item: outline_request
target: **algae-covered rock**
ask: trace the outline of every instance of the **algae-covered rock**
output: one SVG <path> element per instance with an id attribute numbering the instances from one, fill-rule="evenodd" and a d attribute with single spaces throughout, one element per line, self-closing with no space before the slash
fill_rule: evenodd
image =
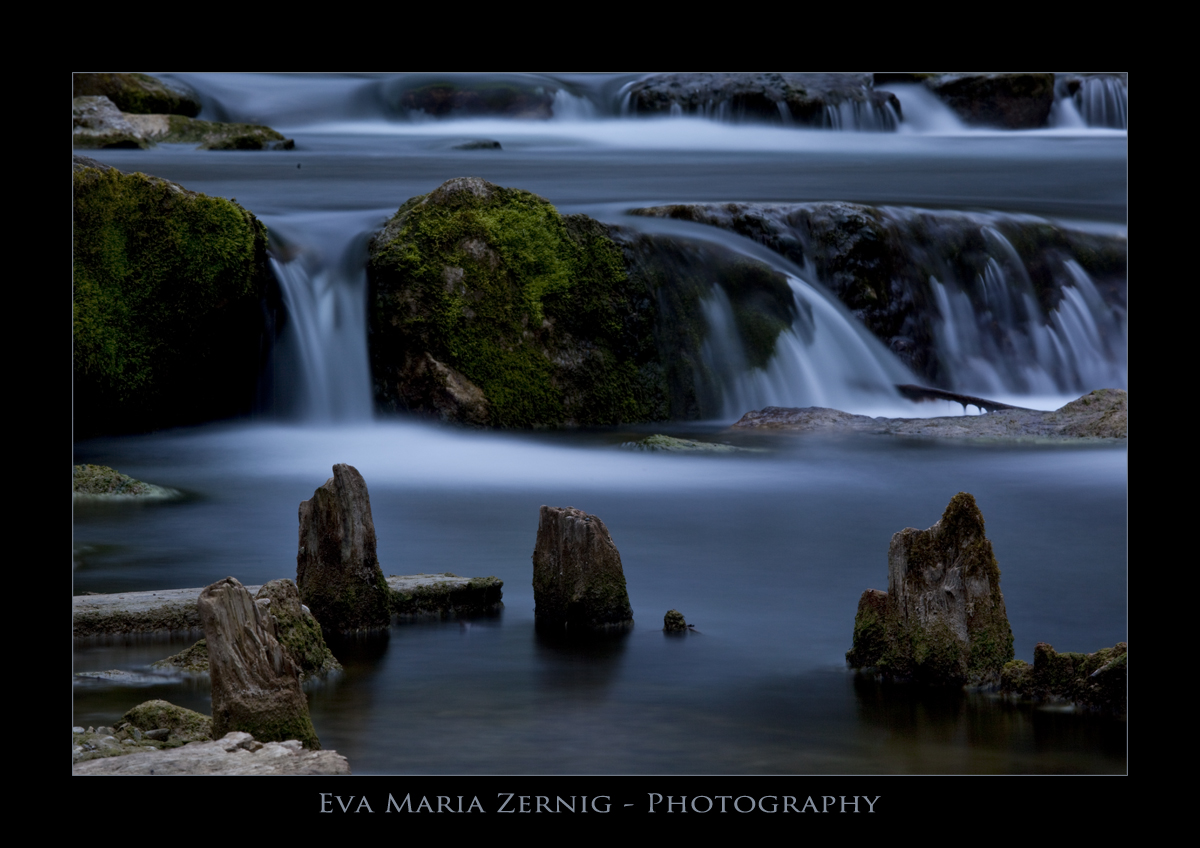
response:
<path id="1" fill-rule="evenodd" d="M 391 593 L 378 563 L 375 531 L 367 487 L 360 473 L 352 466 L 340 463 L 333 466 L 333 475 L 299 506 L 299 535 L 297 561 L 297 585 L 300 598 L 323 628 L 342 632 L 385 629 L 391 624 Z"/>
<path id="2" fill-rule="evenodd" d="M 620 250 L 603 225 L 583 215 L 562 217 L 549 202 L 528 192 L 497 186 L 476 177 L 448 181 L 432 193 L 408 200 L 370 244 L 370 350 L 377 401 L 385 409 L 418 411 L 451 421 L 505 427 L 614 423 L 662 417 L 650 293 L 627 279 Z"/>
<path id="3" fill-rule="evenodd" d="M 325 675 L 329 672 L 342 669 L 340 664 L 325 643 L 320 625 L 308 608 L 301 604 L 298 590 L 295 583 L 288 579 L 278 579 L 264 584 L 255 596 L 256 603 L 274 619 L 276 637 L 299 667 L 301 678 Z"/>
<path id="4" fill-rule="evenodd" d="M 678 438 L 660 434 L 656 434 L 639 440 L 621 443 L 622 448 L 641 451 L 730 453 L 745 450 L 731 445 Z"/>
<path id="5" fill-rule="evenodd" d="M 533 555 L 533 584 L 535 604 L 535 621 L 539 629 L 549 632 L 565 631 L 570 635 L 631 628 L 633 621 L 620 555 L 605 525 L 599 518 L 572 507 L 561 508 L 542 506 L 540 510 L 537 538 Z"/>
<path id="6" fill-rule="evenodd" d="M 102 96 L 108 98 L 121 112 L 141 114 L 172 114 L 194 117 L 200 113 L 201 105 L 198 95 L 188 85 L 172 80 L 164 80 L 142 73 L 75 73 L 73 77 L 73 97 Z"/>
<path id="7" fill-rule="evenodd" d="M 125 120 L 134 128 L 140 138 L 149 143 L 195 144 L 199 150 L 288 150 L 294 148 L 294 141 L 267 126 L 242 123 L 210 122 L 179 115 L 124 115 Z"/>
<path id="8" fill-rule="evenodd" d="M 165 741 L 181 744 L 189 742 L 212 739 L 212 718 L 189 709 L 177 706 L 165 700 L 157 699 L 139 704 L 125 713 L 121 719 L 131 727 L 137 728 L 142 734 L 151 733 L 157 730 L 167 730 Z"/>
<path id="9" fill-rule="evenodd" d="M 275 636 L 274 619 L 256 604 L 244 586 L 234 578 L 228 577 L 205 588 L 200 594 L 198 605 L 209 653 L 212 688 L 213 734 L 218 738 L 231 731 L 249 732 L 260 742 L 298 740 L 307 748 L 319 750 L 320 744 L 309 715 L 306 698 L 300 687 L 298 667 Z"/>
<path id="10" fill-rule="evenodd" d="M 193 192 L 161 178 L 95 167 L 96 162 L 79 157 L 74 160 L 73 305 L 75 436 L 134 431 L 230 416 L 250 410 L 266 348 L 264 311 L 278 299 L 277 287 L 267 265 L 266 229 L 253 215 L 234 202 Z"/>
<path id="11" fill-rule="evenodd" d="M 1127 643 L 1121 642 L 1111 648 L 1107 648 L 1088 654 L 1073 652 L 1057 652 L 1048 643 L 1038 643 L 1034 650 L 1034 662 L 1032 666 L 1021 660 L 1013 660 L 1002 667 L 1001 690 L 1009 694 L 1040 701 L 1071 702 L 1082 708 L 1124 718 L 1127 711 Z"/>
<path id="12" fill-rule="evenodd" d="M 74 97 L 72 105 L 73 148 L 146 148 L 152 146 L 152 142 L 142 137 L 139 131 L 117 107 L 111 100 L 103 96 Z"/>
<path id="13" fill-rule="evenodd" d="M 1000 571 L 984 529 L 984 521 L 972 495 L 961 492 L 952 498 L 941 519 L 926 531 L 908 528 L 894 535 L 890 544 L 888 591 L 868 590 L 861 597 L 855 622 L 853 646 L 846 659 L 852 667 L 872 667 L 889 677 L 939 684 L 998 684 L 1003 666 L 1013 658 L 1013 639 L 1000 588 Z"/>
<path id="14" fill-rule="evenodd" d="M 102 500 L 123 499 L 140 499 L 155 500 L 179 497 L 180 493 L 176 490 L 140 481 L 106 466 L 91 464 L 73 466 L 73 496 L 76 500 L 83 499 L 98 499 Z"/>
<path id="15" fill-rule="evenodd" d="M 688 628 L 684 615 L 677 610 L 671 609 L 664 616 L 664 631 L 669 633 L 686 631 Z"/>

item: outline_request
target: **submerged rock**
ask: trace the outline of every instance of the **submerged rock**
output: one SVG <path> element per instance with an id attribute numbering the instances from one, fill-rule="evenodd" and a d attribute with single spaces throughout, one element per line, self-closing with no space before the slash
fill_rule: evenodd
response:
<path id="1" fill-rule="evenodd" d="M 249 592 L 235 578 L 229 577 L 205 588 L 201 593 L 198 604 L 209 654 L 212 689 L 213 735 L 220 738 L 231 731 L 250 732 L 259 742 L 297 740 L 307 748 L 319 750 L 320 744 L 310 718 L 306 698 L 300 687 L 298 667 L 276 638 L 273 618 L 255 603 Z"/>
<path id="2" fill-rule="evenodd" d="M 75 437 L 146 430 L 232 416 L 250 410 L 254 401 L 265 334 L 269 334 L 263 317 L 278 299 L 278 288 L 268 268 L 265 226 L 233 201 L 192 192 L 174 183 L 140 173 L 126 174 L 82 157 L 74 157 L 73 274 L 73 332 Z"/>
<path id="3" fill-rule="evenodd" d="M 1032 666 L 1021 660 L 1014 660 L 1004 665 L 1001 681 L 1001 690 L 1009 694 L 1041 701 L 1074 703 L 1079 707 L 1124 718 L 1127 712 L 1127 643 L 1121 642 L 1111 648 L 1105 648 L 1090 654 L 1071 652 L 1058 653 L 1048 643 L 1038 643 L 1034 650 L 1034 662 Z"/>
<path id="4" fill-rule="evenodd" d="M 842 434 L 847 433 L 958 439 L 980 439 L 1046 442 L 1088 439 L 1127 439 L 1127 391 L 1117 389 L 1098 389 L 1054 411 L 1047 412 L 1014 408 L 1000 409 L 983 414 L 929 418 L 873 418 L 821 407 L 801 408 L 768 407 L 747 413 L 731 426 L 740 430 L 777 432 Z"/>
<path id="5" fill-rule="evenodd" d="M 117 500 L 122 499 L 170 499 L 180 497 L 180 491 L 140 481 L 106 466 L 91 464 L 73 466 L 73 496 L 76 500 L 83 499 Z"/>
<path id="6" fill-rule="evenodd" d="M 624 629 L 632 626 L 633 620 L 620 555 L 605 525 L 599 518 L 572 507 L 561 508 L 541 506 L 537 538 L 532 558 L 536 625 L 547 631 L 566 631 L 573 634 Z"/>
<path id="7" fill-rule="evenodd" d="M 893 536 L 889 549 L 888 592 L 867 589 L 861 598 L 855 620 L 853 648 L 847 653 L 847 661 L 854 668 L 873 668 L 888 677 L 938 684 L 999 684 L 1002 667 L 1013 658 L 1013 639 L 1000 587 L 1000 571 L 984 529 L 984 520 L 971 494 L 961 492 L 953 497 L 940 520 L 926 531 L 907 528 Z"/>
<path id="8" fill-rule="evenodd" d="M 678 73 L 655 75 L 633 83 L 626 91 L 629 112 L 637 114 L 660 115 L 678 114 L 695 115 L 730 120 L 752 120 L 820 127 L 843 128 L 843 107 L 848 107 L 853 128 L 895 130 L 901 114 L 900 102 L 889 92 L 873 90 L 871 74 L 825 73 Z"/>
<path id="9" fill-rule="evenodd" d="M 375 532 L 366 483 L 354 466 L 339 463 L 333 466 L 333 476 L 315 491 L 312 498 L 301 503 L 299 509 L 299 541 L 297 559 L 297 583 L 300 598 L 323 628 L 344 632 L 388 628 L 391 621 L 389 588 L 378 563 Z"/>

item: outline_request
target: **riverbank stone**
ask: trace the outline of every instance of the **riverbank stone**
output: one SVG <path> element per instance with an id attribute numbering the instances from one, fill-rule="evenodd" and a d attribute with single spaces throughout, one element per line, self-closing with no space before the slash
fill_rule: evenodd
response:
<path id="1" fill-rule="evenodd" d="M 984 519 L 972 495 L 961 491 L 953 497 L 939 521 L 925 531 L 907 527 L 893 536 L 889 549 L 888 592 L 868 589 L 860 599 L 854 627 L 854 641 L 846 659 L 853 668 L 873 668 L 886 677 L 935 684 L 997 685 L 1004 665 L 1013 659 L 1013 639 L 1000 587 L 1000 569 L 984 531 Z"/>
<path id="2" fill-rule="evenodd" d="M 274 619 L 257 604 L 243 585 L 232 576 L 204 588 L 197 602 L 209 653 L 212 690 L 213 736 L 219 738 L 232 731 L 250 732 L 259 742 L 297 740 L 307 749 L 320 749 L 320 743 L 310 718 L 306 698 L 300 687 L 299 669 L 276 637 Z"/>
<path id="3" fill-rule="evenodd" d="M 535 621 L 539 629 L 549 632 L 567 631 L 571 635 L 624 630 L 634 624 L 619 552 L 602 520 L 575 508 L 542 506 L 540 510 L 537 538 L 533 555 L 533 583 L 535 606 Z"/>
<path id="4" fill-rule="evenodd" d="M 296 581 L 300 598 L 323 628 L 340 632 L 385 629 L 391 625 L 390 592 L 377 558 L 376 536 L 367 487 L 360 473 L 352 466 L 340 463 L 333 466 L 333 476 L 315 491 L 312 498 L 301 503 L 299 509 L 299 538 Z"/>
<path id="5" fill-rule="evenodd" d="M 121 500 L 126 499 L 163 500 L 177 498 L 182 495 L 176 490 L 147 483 L 135 479 L 106 466 L 91 464 L 73 466 L 73 499 Z"/>

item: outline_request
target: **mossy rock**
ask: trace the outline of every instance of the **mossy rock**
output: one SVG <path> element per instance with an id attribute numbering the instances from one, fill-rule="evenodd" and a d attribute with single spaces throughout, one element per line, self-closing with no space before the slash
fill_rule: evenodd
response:
<path id="1" fill-rule="evenodd" d="M 267 126 L 242 123 L 211 122 L 178 115 L 126 115 L 126 120 L 147 140 L 158 143 L 197 144 L 197 149 L 208 150 L 284 150 L 294 148 L 294 141 Z"/>
<path id="2" fill-rule="evenodd" d="M 1074 652 L 1057 652 L 1047 642 L 1035 645 L 1033 666 L 1018 660 L 1007 663 L 1002 671 L 1001 688 L 1005 693 L 1037 701 L 1070 702 L 1083 709 L 1123 718 L 1127 711 L 1127 643 L 1121 642 L 1110 648 L 1105 648 L 1090 654 Z"/>
<path id="3" fill-rule="evenodd" d="M 656 400 L 652 319 L 638 308 L 650 298 L 626 276 L 620 251 L 602 224 L 584 216 L 561 216 L 549 202 L 528 192 L 496 186 L 476 177 L 451 180 L 430 194 L 408 200 L 372 242 L 369 265 L 371 356 L 377 401 L 387 410 L 410 409 L 465 423 L 503 427 L 609 424 L 663 417 Z"/>
<path id="4" fill-rule="evenodd" d="M 177 706 L 165 700 L 158 699 L 142 703 L 126 712 L 122 718 L 123 721 L 143 732 L 167 728 L 170 732 L 169 739 L 179 744 L 194 741 L 204 741 L 212 738 L 212 721 L 210 717 L 188 709 Z"/>
<path id="5" fill-rule="evenodd" d="M 640 440 L 622 443 L 621 448 L 644 451 L 729 453 L 747 450 L 730 445 L 677 438 L 661 434 L 656 434 Z"/>
<path id="6" fill-rule="evenodd" d="M 299 593 L 294 581 L 287 579 L 271 581 L 261 587 L 255 597 L 256 603 L 265 604 L 267 613 L 274 619 L 276 638 L 296 663 L 302 680 L 323 675 L 343 668 L 325 643 L 321 626 L 311 612 L 301 604 Z"/>
<path id="7" fill-rule="evenodd" d="M 94 167 L 93 159 L 74 162 L 74 264 L 73 319 L 75 415 L 76 438 L 106 432 L 130 432 L 224 417 L 250 411 L 266 346 L 263 314 L 280 298 L 267 264 L 266 227 L 236 202 L 196 193 L 157 177 Z"/>
<path id="8" fill-rule="evenodd" d="M 73 77 L 73 96 L 107 96 L 122 112 L 140 114 L 173 114 L 194 117 L 201 111 L 201 104 L 196 93 L 187 86 L 177 82 L 162 80 L 143 73 L 75 73 Z"/>
<path id="9" fill-rule="evenodd" d="M 180 493 L 175 490 L 140 481 L 106 466 L 91 464 L 73 466 L 73 495 L 77 498 L 121 498 L 162 499 L 178 497 Z"/>
<path id="10" fill-rule="evenodd" d="M 152 663 L 152 668 L 163 669 L 174 669 L 191 674 L 209 674 L 209 659 L 206 640 L 202 638 L 191 646 L 172 656 Z"/>

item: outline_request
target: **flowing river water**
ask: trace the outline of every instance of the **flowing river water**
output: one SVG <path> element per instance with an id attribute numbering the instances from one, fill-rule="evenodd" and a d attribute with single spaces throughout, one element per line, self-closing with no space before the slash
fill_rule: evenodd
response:
<path id="1" fill-rule="evenodd" d="M 201 587 L 231 574 L 248 585 L 295 575 L 298 507 L 341 461 L 357 466 L 368 484 L 384 573 L 447 572 L 504 579 L 504 611 L 499 617 L 395 625 L 386 637 L 333 644 L 346 671 L 308 688 L 312 718 L 323 745 L 347 756 L 356 774 L 739 774 L 1124 773 L 1127 726 L 1112 719 L 1004 702 L 986 694 L 940 693 L 874 682 L 846 669 L 857 599 L 865 588 L 886 588 L 888 540 L 902 528 L 932 526 L 956 491 L 975 495 L 998 559 L 1018 658 L 1030 660 L 1039 640 L 1061 651 L 1092 651 L 1127 639 L 1127 455 L 1124 445 L 1015 445 L 737 435 L 724 429 L 743 412 L 770 404 L 831 406 L 871 415 L 958 414 L 961 408 L 910 405 L 886 388 L 909 372 L 828 296 L 813 275 L 736 236 L 692 224 L 679 228 L 770 261 L 790 275 L 807 325 L 783 336 L 767 370 L 747 369 L 721 337 L 722 306 L 716 294 L 705 310 L 714 333 L 707 353 L 726 385 L 714 420 L 575 431 L 483 432 L 373 415 L 366 345 L 366 240 L 404 201 L 454 177 L 473 176 L 540 194 L 560 208 L 635 227 L 668 226 L 624 215 L 631 208 L 668 203 L 842 201 L 971 212 L 985 226 L 997 215 L 1024 215 L 1123 235 L 1126 210 L 1127 133 L 1087 124 L 1070 101 L 1059 105 L 1056 129 L 1018 132 L 970 130 L 914 93 L 898 131 L 808 130 L 687 117 L 640 119 L 620 115 L 620 77 L 562 79 L 553 120 L 425 119 L 387 108 L 388 77 L 179 75 L 203 94 L 206 117 L 270 124 L 297 141 L 292 152 L 204 152 L 174 146 L 97 152 L 101 162 L 174 180 L 192 190 L 234 198 L 268 224 L 289 317 L 254 417 L 196 427 L 75 443 L 75 462 L 97 462 L 185 494 L 166 503 L 75 505 L 74 593 Z M 531 556 L 541 504 L 576 507 L 603 517 L 622 556 L 636 627 L 623 639 L 587 647 L 551 644 L 534 635 Z M 1057 313 L 1038 325 L 1073 371 L 1035 359 L 1013 363 L 983 344 L 971 349 L 952 291 L 944 291 L 944 338 L 964 349 L 958 387 L 1052 409 L 1092 388 L 1125 387 L 1124 316 L 1104 316 L 1082 279 Z M 157 697 L 209 713 L 207 685 L 154 672 L 149 664 L 191 644 L 183 637 L 76 643 L 73 671 L 128 670 L 125 682 L 79 679 L 74 692 L 74 724 L 112 724 L 135 703 Z M 712 438 L 757 450 L 705 456 L 628 452 L 620 443 L 656 432 Z M 697 628 L 685 638 L 664 637 L 661 616 L 675 607 Z M 457 149 L 475 139 L 498 140 L 501 149 Z"/>

